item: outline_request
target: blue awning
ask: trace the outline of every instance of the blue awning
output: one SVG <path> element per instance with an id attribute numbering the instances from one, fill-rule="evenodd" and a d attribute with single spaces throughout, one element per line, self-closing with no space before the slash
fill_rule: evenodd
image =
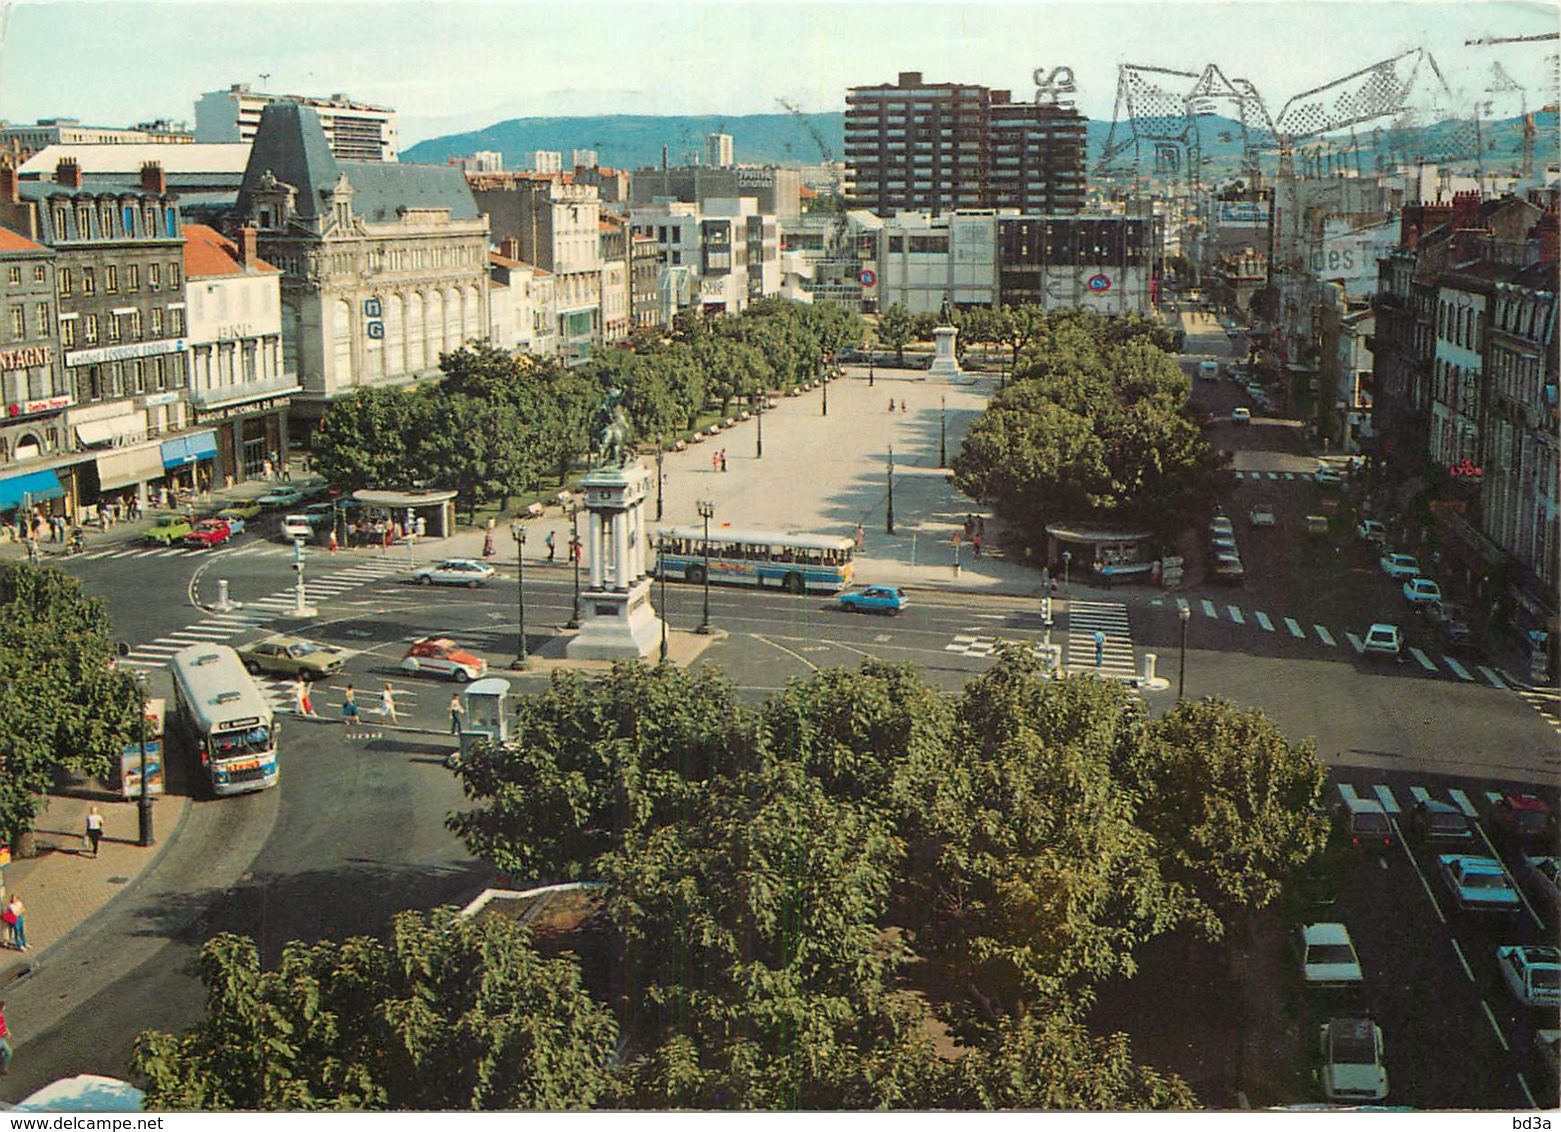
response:
<path id="1" fill-rule="evenodd" d="M 65 493 L 59 482 L 56 472 L 52 470 L 41 470 L 0 480 L 0 510 L 9 510 L 25 502 L 36 502 L 63 497 Z"/>
<path id="2" fill-rule="evenodd" d="M 187 465 L 199 460 L 215 458 L 217 453 L 215 431 L 179 436 L 160 445 L 164 469 Z"/>

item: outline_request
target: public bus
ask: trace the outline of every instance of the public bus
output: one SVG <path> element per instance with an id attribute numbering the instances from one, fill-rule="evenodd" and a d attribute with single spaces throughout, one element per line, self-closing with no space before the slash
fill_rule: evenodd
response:
<path id="1" fill-rule="evenodd" d="M 235 651 L 230 646 L 204 642 L 181 649 L 169 659 L 174 691 L 174 716 L 180 730 L 195 752 L 212 791 L 219 796 L 255 791 L 276 785 L 278 777 L 276 726 L 271 708 Z"/>
<path id="2" fill-rule="evenodd" d="M 720 529 L 711 531 L 707 553 L 703 527 L 667 527 L 656 530 L 657 571 L 668 579 L 703 584 L 707 562 L 710 582 L 756 585 L 762 588 L 779 588 L 798 594 L 808 591 L 837 592 L 851 583 L 855 542 L 849 537 L 773 531 Z"/>

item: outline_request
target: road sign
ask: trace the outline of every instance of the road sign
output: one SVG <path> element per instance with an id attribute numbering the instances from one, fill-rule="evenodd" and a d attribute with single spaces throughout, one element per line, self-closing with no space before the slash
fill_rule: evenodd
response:
<path id="1" fill-rule="evenodd" d="M 1089 289 L 1094 292 L 1104 292 L 1109 290 L 1112 286 L 1112 282 L 1109 276 L 1102 274 L 1096 274 L 1088 279 L 1086 284 Z"/>
<path id="2" fill-rule="evenodd" d="M 865 269 L 860 272 L 859 278 L 861 285 L 865 287 L 873 287 L 877 280 L 876 273 L 870 269 Z"/>

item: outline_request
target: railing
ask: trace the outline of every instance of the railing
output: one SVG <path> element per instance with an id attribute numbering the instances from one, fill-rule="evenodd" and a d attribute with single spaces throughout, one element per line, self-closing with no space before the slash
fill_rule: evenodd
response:
<path id="1" fill-rule="evenodd" d="M 210 409 L 236 403 L 299 392 L 302 387 L 296 375 L 291 374 L 265 381 L 246 381 L 211 389 L 189 388 L 189 400 L 196 408 Z"/>

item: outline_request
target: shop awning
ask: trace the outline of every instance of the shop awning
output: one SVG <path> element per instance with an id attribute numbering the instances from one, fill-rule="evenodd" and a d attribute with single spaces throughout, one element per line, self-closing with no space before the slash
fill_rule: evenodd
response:
<path id="1" fill-rule="evenodd" d="M 111 489 L 135 485 L 159 478 L 165 473 L 160 445 L 153 443 L 130 449 L 117 449 L 99 456 L 96 461 L 101 489 Z"/>
<path id="2" fill-rule="evenodd" d="M 199 460 L 215 458 L 217 452 L 215 431 L 207 431 L 178 437 L 162 443 L 161 448 L 162 462 L 165 469 L 187 465 Z"/>
<path id="3" fill-rule="evenodd" d="M 85 446 L 141 440 L 145 438 L 146 422 L 143 414 L 133 413 L 104 419 L 80 423 L 75 426 L 78 439 Z"/>
<path id="4" fill-rule="evenodd" d="M 10 510 L 21 504 L 63 497 L 65 493 L 54 470 L 45 469 L 0 480 L 0 510 Z"/>

